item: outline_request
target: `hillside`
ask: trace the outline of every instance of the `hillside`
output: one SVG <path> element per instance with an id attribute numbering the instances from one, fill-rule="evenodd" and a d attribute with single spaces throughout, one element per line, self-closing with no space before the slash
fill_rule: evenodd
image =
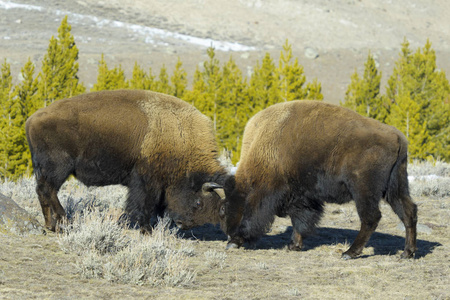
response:
<path id="1" fill-rule="evenodd" d="M 375 55 L 383 75 L 382 82 L 386 82 L 398 57 L 402 41 L 406 37 L 414 50 L 423 46 L 428 38 L 437 54 L 438 68 L 450 73 L 450 44 L 449 40 L 450 17 L 450 2 L 443 0 L 424 1 L 416 0 L 381 1 L 325 0 L 312 1 L 274 0 L 219 0 L 215 1 L 193 0 L 180 1 L 174 0 L 145 1 L 141 0 L 72 1 L 40 0 L 2 0 L 0 4 L 0 59 L 7 59 L 17 80 L 21 68 L 29 57 L 39 66 L 47 48 L 50 37 L 57 34 L 57 29 L 63 17 L 67 15 L 80 52 L 80 78 L 89 89 L 96 80 L 97 64 L 103 52 L 109 66 L 121 65 L 129 75 L 135 61 L 146 69 L 150 66 L 155 74 L 163 64 L 171 71 L 179 57 L 191 77 L 196 67 L 207 59 L 206 47 L 213 45 L 221 62 L 225 62 L 231 54 L 245 74 L 250 74 L 254 65 L 269 51 L 276 60 L 286 39 L 292 44 L 294 55 L 304 67 L 307 79 L 317 78 L 322 84 L 325 100 L 336 103 L 343 99 L 351 74 L 356 70 L 362 72 L 369 50 Z"/>

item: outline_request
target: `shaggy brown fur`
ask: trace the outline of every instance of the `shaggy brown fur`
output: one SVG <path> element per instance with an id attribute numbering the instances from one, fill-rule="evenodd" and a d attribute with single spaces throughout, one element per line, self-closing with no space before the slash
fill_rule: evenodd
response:
<path id="1" fill-rule="evenodd" d="M 178 200 L 171 196 L 182 197 L 219 197 L 209 192 L 220 185 L 209 184 L 209 188 L 201 189 L 204 183 L 212 181 L 221 182 L 226 174 L 225 169 L 219 164 L 217 147 L 211 121 L 191 105 L 174 97 L 148 91 L 119 90 L 90 93 L 58 101 L 45 108 L 39 110 L 29 118 L 26 124 L 26 132 L 32 156 L 32 160 L 37 183 L 37 189 L 47 228 L 53 230 L 65 213 L 57 197 L 57 192 L 69 175 L 73 175 L 86 185 L 100 186 L 114 184 L 121 184 L 129 187 L 129 194 L 125 209 L 145 230 L 149 230 L 150 217 L 156 212 L 161 213 L 170 201 L 174 206 Z M 185 195 L 179 192 L 182 185 Z"/>
<path id="2" fill-rule="evenodd" d="M 320 220 L 325 202 L 342 203 L 354 200 L 361 222 L 360 232 L 349 250 L 344 253 L 343 258 L 355 257 L 359 255 L 377 226 L 381 216 L 379 205 L 380 199 L 385 198 L 405 225 L 406 231 L 406 244 L 402 257 L 412 257 L 416 249 L 416 236 L 417 208 L 409 196 L 407 173 L 407 141 L 404 135 L 397 129 L 338 106 L 316 101 L 292 101 L 274 105 L 256 114 L 247 124 L 244 134 L 241 159 L 235 177 L 235 183 L 230 179 L 225 187 L 227 198 L 225 205 L 210 204 L 215 207 L 215 215 L 209 218 L 215 220 L 222 215 L 222 228 L 230 237 L 228 247 L 239 247 L 246 241 L 252 241 L 264 234 L 271 225 L 276 215 L 290 217 L 294 228 L 290 250 L 301 250 L 303 236 L 314 229 Z M 192 224 L 199 225 L 194 214 Z"/>

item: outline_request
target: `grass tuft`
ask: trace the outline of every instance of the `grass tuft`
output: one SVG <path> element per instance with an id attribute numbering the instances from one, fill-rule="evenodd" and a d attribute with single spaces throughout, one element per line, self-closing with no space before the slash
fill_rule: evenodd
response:
<path id="1" fill-rule="evenodd" d="M 77 271 L 83 278 L 103 278 L 113 283 L 158 286 L 162 285 L 174 287 L 179 286 L 189 286 L 195 278 L 196 272 L 189 269 L 187 259 L 195 254 L 191 241 L 177 239 L 176 231 L 169 229 L 170 219 L 166 218 L 159 220 L 158 224 L 154 229 L 152 235 L 146 236 L 135 234 L 130 236 L 127 231 L 117 223 L 117 217 L 112 214 L 107 214 L 93 210 L 90 214 L 74 216 L 72 224 L 66 226 L 64 233 L 59 236 L 59 240 L 61 247 L 64 251 L 77 253 L 80 257 L 76 264 Z"/>
<path id="2" fill-rule="evenodd" d="M 226 258 L 227 256 L 224 252 L 220 252 L 213 250 L 209 250 L 204 253 L 205 257 L 205 261 L 206 265 L 210 268 L 218 268 L 222 269 L 225 265 Z"/>

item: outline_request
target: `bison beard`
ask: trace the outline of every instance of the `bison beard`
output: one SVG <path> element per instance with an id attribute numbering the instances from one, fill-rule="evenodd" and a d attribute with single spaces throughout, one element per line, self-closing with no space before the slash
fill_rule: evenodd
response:
<path id="1" fill-rule="evenodd" d="M 226 189 L 228 197 L 222 227 L 229 236 L 228 248 L 240 247 L 245 241 L 253 241 L 263 235 L 271 225 L 276 215 L 281 217 L 290 216 L 294 228 L 289 250 L 300 250 L 302 246 L 302 237 L 316 227 L 322 214 L 324 203 L 328 202 L 341 204 L 354 200 L 361 223 L 360 231 L 350 248 L 343 254 L 343 258 L 353 258 L 359 255 L 375 230 L 381 217 L 379 202 L 383 197 L 405 225 L 406 231 L 405 247 L 401 257 L 406 258 L 413 257 L 416 250 L 416 238 L 417 208 L 410 198 L 407 175 L 407 141 L 403 134 L 395 128 L 365 117 L 342 107 L 315 101 L 292 101 L 274 105 L 258 113 L 248 122 L 244 133 L 241 159 L 235 177 L 236 185 L 230 189 Z"/>
<path id="2" fill-rule="evenodd" d="M 148 91 L 119 90 L 90 93 L 58 101 L 45 108 L 40 109 L 27 120 L 26 129 L 37 184 L 36 188 L 47 228 L 53 231 L 66 214 L 57 197 L 58 190 L 71 174 L 88 186 L 99 186 L 115 184 L 121 184 L 128 187 L 129 191 L 125 209 L 132 219 L 140 225 L 142 231 L 151 231 L 150 218 L 155 214 L 161 214 L 169 204 L 175 207 L 179 206 L 178 202 L 184 200 L 209 199 L 220 198 L 220 189 L 227 176 L 225 170 L 218 161 L 218 152 L 211 120 L 187 103 L 174 97 Z M 201 188 L 204 186 L 214 186 L 214 189 Z M 180 193 L 180 185 L 185 189 Z"/>

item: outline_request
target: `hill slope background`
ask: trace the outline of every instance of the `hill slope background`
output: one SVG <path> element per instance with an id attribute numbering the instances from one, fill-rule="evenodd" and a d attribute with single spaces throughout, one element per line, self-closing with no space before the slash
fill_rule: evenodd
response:
<path id="1" fill-rule="evenodd" d="M 158 73 L 161 66 L 166 65 L 170 74 L 179 57 L 191 81 L 195 68 L 207 60 L 206 47 L 213 45 L 216 49 L 216 55 L 222 63 L 232 56 L 245 74 L 251 74 L 252 68 L 268 51 L 277 62 L 283 44 L 287 39 L 292 46 L 294 55 L 304 67 L 307 80 L 311 81 L 316 78 L 321 82 L 325 101 L 336 103 L 343 100 L 351 75 L 356 70 L 362 73 L 369 50 L 374 54 L 379 68 L 382 72 L 382 84 L 386 83 L 398 58 L 402 41 L 406 37 L 414 51 L 429 39 L 437 55 L 437 66 L 448 74 L 450 70 L 450 2 L 443 0 L 424 1 L 416 0 L 346 1 L 310 0 L 293 1 L 287 0 L 219 0 L 215 1 L 193 0 L 160 0 L 152 1 L 136 0 L 76 1 L 36 0 L 16 0 L 12 1 L 0 1 L 0 59 L 6 58 L 11 67 L 16 80 L 20 78 L 20 70 L 29 57 L 40 67 L 40 62 L 46 52 L 50 37 L 56 33 L 62 19 L 66 14 L 79 50 L 80 78 L 89 89 L 96 82 L 98 62 L 103 52 L 108 66 L 121 65 L 129 77 L 135 61 L 145 69 L 151 67 L 154 74 Z"/>

